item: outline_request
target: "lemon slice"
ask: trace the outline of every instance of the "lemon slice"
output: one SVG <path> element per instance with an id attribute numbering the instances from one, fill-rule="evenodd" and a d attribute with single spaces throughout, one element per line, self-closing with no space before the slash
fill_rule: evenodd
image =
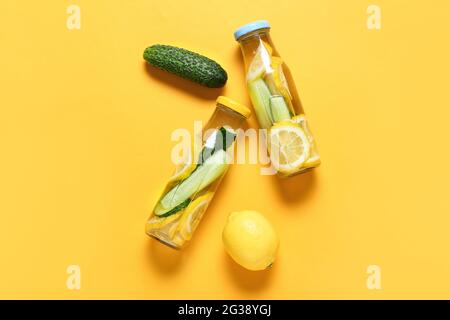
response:
<path id="1" fill-rule="evenodd" d="M 182 212 L 178 212 L 178 213 L 171 215 L 167 217 L 159 217 L 155 215 L 152 216 L 147 222 L 146 229 L 147 231 L 151 230 L 160 229 L 174 221 L 180 218 L 182 214 Z"/>
<path id="2" fill-rule="evenodd" d="M 273 75 L 276 87 L 285 98 L 290 98 L 288 99 L 292 100 L 292 96 L 289 90 L 288 84 L 285 76 L 283 70 L 282 66 L 283 62 L 281 58 L 279 57 L 274 56 L 272 59 L 271 65 L 274 71 Z"/>
<path id="3" fill-rule="evenodd" d="M 174 174 L 170 177 L 169 182 L 171 183 L 176 182 L 182 180 L 186 178 L 193 172 L 196 167 L 195 161 L 194 161 L 192 152 L 191 151 L 186 153 L 186 155 L 184 160 L 178 165 L 176 167 Z"/>
<path id="4" fill-rule="evenodd" d="M 289 120 L 279 122 L 272 127 L 270 131 L 270 156 L 273 164 L 278 171 L 285 174 L 293 173 L 302 167 L 309 157 L 310 153 L 310 144 L 306 135 L 302 128 L 298 125 Z"/>
<path id="5" fill-rule="evenodd" d="M 317 151 L 315 144 L 314 137 L 311 132 L 309 128 L 308 122 L 303 114 L 295 116 L 290 120 L 293 122 L 301 126 L 308 138 L 308 140 L 310 144 L 310 156 L 307 160 L 304 165 L 306 167 L 316 167 L 320 165 L 321 163 L 320 157 Z"/>
<path id="6" fill-rule="evenodd" d="M 175 222 L 173 223 L 169 226 L 167 228 L 167 232 L 169 236 L 169 238 L 173 239 L 172 238 L 174 237 L 178 224 L 179 223 Z"/>
<path id="7" fill-rule="evenodd" d="M 308 122 L 303 114 L 299 115 L 297 115 L 292 118 L 291 121 L 301 126 L 307 137 L 310 144 L 310 154 L 309 158 L 305 161 L 304 166 L 305 167 L 316 167 L 320 165 L 321 163 L 320 157 L 318 153 L 317 152 L 315 145 L 314 137 L 311 132 L 309 127 Z"/>
<path id="8" fill-rule="evenodd" d="M 308 160 L 304 162 L 304 167 L 308 167 L 308 168 L 312 167 L 316 167 L 320 165 L 321 164 L 321 160 L 319 156 L 320 155 L 315 155 L 308 158 Z"/>
<path id="9" fill-rule="evenodd" d="M 186 240 L 182 238 L 180 234 L 178 233 L 172 238 L 172 242 L 178 247 L 176 248 L 180 248 L 185 244 Z"/>
<path id="10" fill-rule="evenodd" d="M 249 66 L 247 73 L 247 81 L 252 81 L 258 78 L 262 78 L 265 73 L 272 72 L 271 62 L 271 58 L 273 50 L 267 43 L 260 39 L 260 43 L 257 49 L 252 61 Z"/>
<path id="11" fill-rule="evenodd" d="M 296 124 L 300 126 L 303 130 L 308 138 L 310 144 L 312 148 L 314 143 L 314 138 L 311 132 L 309 127 L 308 122 L 303 114 L 299 115 L 297 115 L 291 118 L 291 121 Z"/>
<path id="12" fill-rule="evenodd" d="M 177 230 L 184 239 L 189 240 L 191 239 L 193 231 L 194 231 L 213 196 L 213 192 L 207 192 L 207 193 L 193 200 L 185 210 L 178 224 L 178 228 Z"/>

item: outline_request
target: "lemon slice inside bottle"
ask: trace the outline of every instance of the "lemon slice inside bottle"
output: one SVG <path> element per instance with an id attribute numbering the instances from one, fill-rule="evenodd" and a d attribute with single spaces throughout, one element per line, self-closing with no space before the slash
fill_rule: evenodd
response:
<path id="1" fill-rule="evenodd" d="M 257 49 L 252 61 L 249 66 L 247 73 L 247 81 L 252 81 L 259 78 L 263 77 L 265 73 L 272 71 L 271 63 L 271 59 L 273 50 L 269 44 L 262 40 L 260 40 L 260 43 Z"/>
<path id="2" fill-rule="evenodd" d="M 208 192 L 205 194 L 200 196 L 191 202 L 184 212 L 182 216 L 179 221 L 177 230 L 182 237 L 186 240 L 190 240 L 194 231 L 213 196 L 213 192 Z"/>
<path id="3" fill-rule="evenodd" d="M 191 151 L 190 151 L 186 153 L 186 154 L 183 161 L 181 163 L 177 165 L 175 171 L 171 177 L 170 178 L 169 182 L 175 182 L 180 181 L 186 178 L 193 172 L 196 167 L 196 166 L 193 155 Z"/>
<path id="4" fill-rule="evenodd" d="M 172 239 L 172 241 L 176 246 L 181 247 L 185 244 L 186 240 L 182 238 L 180 234 L 178 232 Z"/>
<path id="5" fill-rule="evenodd" d="M 292 118 L 291 121 L 301 126 L 307 137 L 310 144 L 310 155 L 304 165 L 306 167 L 316 167 L 320 165 L 321 164 L 321 160 L 316 148 L 314 138 L 309 128 L 308 122 L 303 114 L 299 115 L 297 115 Z"/>
<path id="6" fill-rule="evenodd" d="M 284 74 L 283 67 L 283 61 L 280 57 L 274 56 L 272 58 L 271 65 L 273 72 L 265 75 L 265 79 L 268 84 L 272 94 L 277 94 L 283 96 L 291 114 L 295 114 L 295 110 L 292 101 L 292 96 L 286 79 Z"/>
<path id="7" fill-rule="evenodd" d="M 270 156 L 273 164 L 280 173 L 287 174 L 293 173 L 299 170 L 309 158 L 310 154 L 310 144 L 304 130 L 298 125 L 290 121 L 281 121 L 273 126 L 270 131 Z"/>
<path id="8" fill-rule="evenodd" d="M 272 57 L 271 65 L 274 71 L 273 74 L 274 80 L 276 87 L 280 92 L 286 99 L 292 100 L 292 96 L 289 90 L 289 86 L 288 85 L 287 80 L 284 74 L 282 64 L 283 64 L 283 60 L 279 57 L 273 56 L 275 57 Z"/>

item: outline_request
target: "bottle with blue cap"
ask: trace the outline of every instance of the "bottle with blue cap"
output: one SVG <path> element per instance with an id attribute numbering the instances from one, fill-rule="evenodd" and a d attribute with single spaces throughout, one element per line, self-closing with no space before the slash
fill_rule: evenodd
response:
<path id="1" fill-rule="evenodd" d="M 234 36 L 240 45 L 245 64 L 246 80 L 247 89 L 255 111 L 260 127 L 268 131 L 267 145 L 272 165 L 281 177 L 288 177 L 305 172 L 320 165 L 321 160 L 317 150 L 316 143 L 310 129 L 290 71 L 276 49 L 270 37 L 270 23 L 265 20 L 259 20 L 245 25 L 235 31 Z"/>

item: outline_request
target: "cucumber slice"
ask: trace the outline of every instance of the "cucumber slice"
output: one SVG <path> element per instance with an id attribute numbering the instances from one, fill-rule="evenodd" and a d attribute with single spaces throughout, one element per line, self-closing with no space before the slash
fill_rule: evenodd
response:
<path id="1" fill-rule="evenodd" d="M 287 120 L 291 118 L 288 107 L 285 101 L 283 96 L 279 95 L 280 96 L 272 96 L 270 99 L 270 108 L 272 117 L 275 123 L 283 120 Z"/>
<path id="2" fill-rule="evenodd" d="M 187 178 L 167 192 L 155 207 L 154 211 L 155 215 L 159 216 L 164 215 L 188 199 L 196 193 L 209 185 L 224 174 L 228 168 L 227 157 L 227 153 L 223 150 L 219 150 L 214 153 Z"/>
<path id="3" fill-rule="evenodd" d="M 260 78 L 249 82 L 248 85 L 249 94 L 257 116 L 260 126 L 265 129 L 269 129 L 272 125 L 272 122 L 270 110 L 270 100 L 271 94 L 265 82 Z"/>
<path id="4" fill-rule="evenodd" d="M 170 216 L 182 210 L 183 210 L 188 206 L 191 201 L 191 199 L 187 199 L 184 201 L 167 212 L 165 212 L 164 214 L 157 216 L 161 218 L 162 218 Z"/>

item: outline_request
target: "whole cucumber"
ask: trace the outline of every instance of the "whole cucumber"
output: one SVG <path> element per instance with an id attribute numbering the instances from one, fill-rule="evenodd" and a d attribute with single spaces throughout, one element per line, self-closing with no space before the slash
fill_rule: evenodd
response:
<path id="1" fill-rule="evenodd" d="M 191 51 L 184 49 L 167 45 L 156 44 L 145 49 L 143 56 L 146 61 L 151 65 L 184 78 L 198 83 L 205 86 L 213 88 L 224 87 L 228 77 L 226 71 L 216 62 L 206 57 Z"/>

